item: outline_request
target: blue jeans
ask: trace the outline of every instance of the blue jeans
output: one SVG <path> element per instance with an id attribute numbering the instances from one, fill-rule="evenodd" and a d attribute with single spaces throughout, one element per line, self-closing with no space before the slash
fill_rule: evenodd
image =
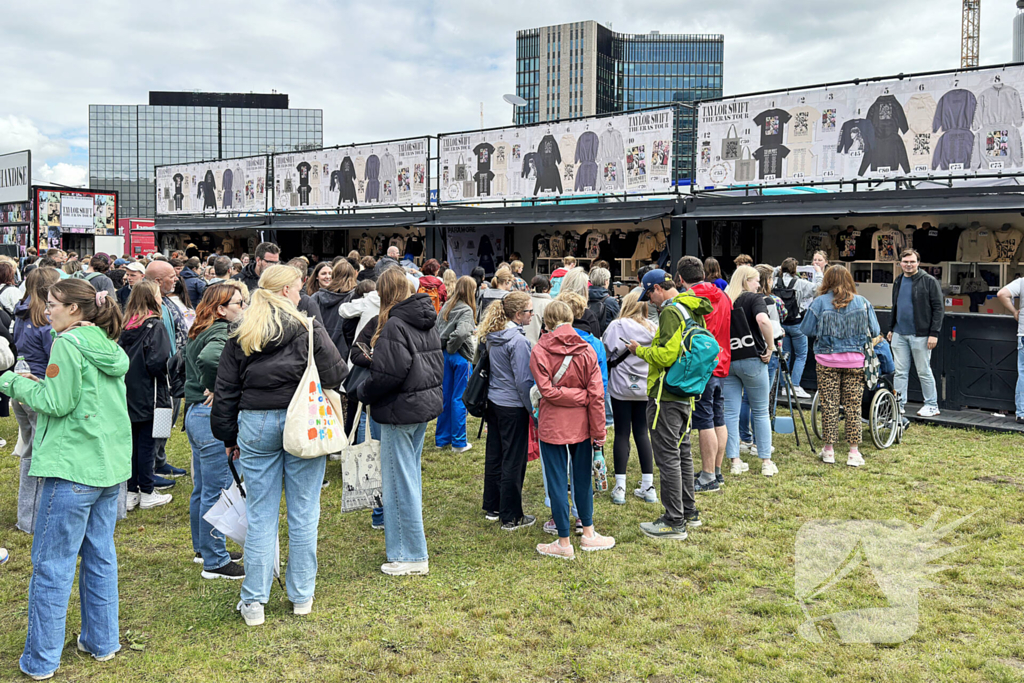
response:
<path id="1" fill-rule="evenodd" d="M 792 380 L 794 388 L 799 387 L 807 360 L 808 352 L 808 339 L 801 331 L 801 325 L 782 325 L 786 333 L 783 342 L 783 352 L 789 354 Z"/>
<path id="2" fill-rule="evenodd" d="M 1024 418 L 1024 337 L 1018 337 L 1018 358 L 1017 362 L 1018 368 L 1018 378 L 1015 395 L 1016 417 Z"/>
<path id="3" fill-rule="evenodd" d="M 739 431 L 741 441 L 749 444 L 752 440 L 752 436 L 750 426 L 750 420 L 751 414 L 748 396 L 746 391 L 744 391 L 741 405 Z M 780 360 L 779 356 L 776 352 L 772 357 L 768 364 L 769 382 L 769 390 L 774 382 L 776 375 L 780 367 Z M 794 388 L 798 386 L 794 377 Z"/>
<path id="4" fill-rule="evenodd" d="M 729 374 L 724 380 L 723 390 L 725 402 L 725 417 L 728 434 L 726 454 L 729 458 L 739 458 L 739 420 L 743 389 L 747 392 L 752 414 L 755 441 L 760 459 L 767 459 L 771 457 L 771 444 L 772 440 L 768 401 L 770 385 L 767 365 L 758 358 L 749 358 L 731 362 Z"/>
<path id="5" fill-rule="evenodd" d="M 389 562 L 419 562 L 429 560 L 422 519 L 422 498 L 421 457 L 426 428 L 426 422 L 407 425 L 381 424 L 381 461 L 386 555 Z"/>
<path id="6" fill-rule="evenodd" d="M 894 385 L 900 396 L 900 404 L 902 409 L 905 405 L 907 400 L 911 359 L 916 367 L 924 399 L 925 405 L 937 408 L 937 392 L 935 380 L 930 365 L 931 350 L 927 348 L 927 337 L 901 335 L 894 332 L 890 344 L 894 359 L 895 367 Z"/>
<path id="7" fill-rule="evenodd" d="M 316 557 L 321 488 L 325 471 L 326 457 L 301 459 L 283 450 L 283 434 L 286 409 L 264 411 L 242 410 L 239 415 L 238 445 L 240 450 L 239 461 L 245 482 L 248 528 L 244 551 L 245 575 L 241 589 L 241 598 L 245 603 L 269 602 L 277 544 L 282 486 L 287 508 L 288 534 L 288 555 L 286 585 L 289 600 L 297 605 L 308 602 L 314 595 L 318 564 Z"/>
<path id="8" fill-rule="evenodd" d="M 186 431 L 192 451 L 192 477 L 194 485 L 190 500 L 190 518 L 193 549 L 202 557 L 205 570 L 218 569 L 228 564 L 230 557 L 225 546 L 225 536 L 202 518 L 218 500 L 222 489 L 229 489 L 233 480 L 228 465 L 224 444 L 213 436 L 210 425 L 211 407 L 198 403 L 189 408 L 185 418 Z"/>
<path id="9" fill-rule="evenodd" d="M 591 441 L 587 440 L 576 444 L 564 445 L 549 444 L 543 441 L 539 442 L 544 474 L 551 504 L 551 511 L 560 537 L 565 538 L 570 537 L 570 505 L 566 485 L 571 467 L 573 482 L 573 496 L 578 508 L 578 518 L 584 526 L 593 526 L 593 492 L 591 474 L 593 462 L 593 450 Z"/>
<path id="10" fill-rule="evenodd" d="M 443 409 L 437 420 L 435 435 L 435 446 L 439 448 L 450 446 L 461 448 L 467 445 L 466 427 L 467 411 L 462 399 L 472 370 L 469 361 L 459 354 L 450 354 L 444 350 L 443 383 Z"/>
<path id="11" fill-rule="evenodd" d="M 45 675 L 57 670 L 65 643 L 65 627 L 68 605 L 74 580 L 77 558 L 81 556 L 79 583 L 81 618 L 81 643 L 90 653 L 102 657 L 120 650 L 118 623 L 118 566 L 113 537 L 116 519 L 119 485 L 99 488 L 54 478 L 44 478 L 41 483 L 31 556 L 33 570 L 29 587 L 28 626 L 24 651 L 19 662 L 21 670 L 30 675 Z"/>

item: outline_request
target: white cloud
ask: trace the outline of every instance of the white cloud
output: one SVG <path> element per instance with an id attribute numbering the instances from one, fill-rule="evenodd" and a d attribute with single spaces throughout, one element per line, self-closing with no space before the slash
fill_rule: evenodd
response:
<path id="1" fill-rule="evenodd" d="M 45 163 L 33 169 L 33 184 L 52 184 L 83 188 L 88 186 L 88 170 L 86 166 L 70 164 L 64 162 L 59 162 L 52 167 Z"/>

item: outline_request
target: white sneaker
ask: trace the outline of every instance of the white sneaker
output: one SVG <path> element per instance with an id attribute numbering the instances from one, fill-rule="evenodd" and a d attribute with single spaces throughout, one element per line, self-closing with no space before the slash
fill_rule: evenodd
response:
<path id="1" fill-rule="evenodd" d="M 621 486 L 617 486 L 612 489 L 611 494 L 611 500 L 613 504 L 620 505 L 625 505 L 626 501 L 625 496 L 625 488 Z"/>
<path id="2" fill-rule="evenodd" d="M 939 416 L 940 412 L 938 408 L 934 406 L 924 405 L 917 413 L 917 415 L 923 417 L 932 417 Z"/>
<path id="3" fill-rule="evenodd" d="M 823 450 L 818 454 L 823 463 L 828 464 L 834 464 L 835 462 L 834 451 L 827 452 Z"/>
<path id="4" fill-rule="evenodd" d="M 764 460 L 762 463 L 762 467 L 761 472 L 763 476 L 771 477 L 778 473 L 778 469 L 776 465 L 770 460 Z"/>
<path id="5" fill-rule="evenodd" d="M 649 503 L 657 503 L 658 501 L 657 494 L 653 485 L 650 486 L 645 489 L 642 488 L 642 484 L 638 484 L 636 489 L 634 489 L 634 496 L 643 500 Z"/>
<path id="6" fill-rule="evenodd" d="M 741 440 L 739 444 L 739 450 L 741 454 L 749 454 L 753 445 L 751 442 L 745 442 Z"/>
<path id="7" fill-rule="evenodd" d="M 749 469 L 749 465 L 737 457 L 732 459 L 731 474 L 738 475 L 748 471 Z"/>
<path id="8" fill-rule="evenodd" d="M 91 655 L 96 661 L 101 662 L 105 662 L 115 659 L 116 652 L 101 656 L 97 656 L 86 649 L 79 638 L 77 641 L 77 648 L 80 652 Z"/>
<path id="9" fill-rule="evenodd" d="M 851 454 L 848 456 L 847 465 L 853 467 L 859 467 L 864 465 L 865 463 L 863 456 L 859 454 Z"/>
<path id="10" fill-rule="evenodd" d="M 808 392 L 798 385 L 794 390 L 795 397 L 802 399 L 811 399 L 812 397 Z"/>
<path id="11" fill-rule="evenodd" d="M 140 494 L 137 492 L 127 492 L 126 507 L 127 511 L 131 511 L 135 509 L 139 506 L 140 500 Z"/>
<path id="12" fill-rule="evenodd" d="M 150 509 L 170 503 L 174 497 L 170 494 L 162 494 L 155 491 L 152 493 L 141 492 L 139 506 L 142 509 Z"/>
<path id="13" fill-rule="evenodd" d="M 468 451 L 473 448 L 473 444 L 469 442 L 466 446 L 460 447 L 452 447 L 453 452 L 458 453 L 463 453 Z"/>
<path id="14" fill-rule="evenodd" d="M 424 575 L 428 574 L 428 561 L 420 562 L 391 562 L 383 564 L 381 567 L 382 572 L 390 576 L 420 575 Z"/>
<path id="15" fill-rule="evenodd" d="M 312 608 L 313 600 L 312 598 L 304 603 L 293 603 L 293 614 L 302 616 L 310 614 Z"/>
<path id="16" fill-rule="evenodd" d="M 256 602 L 248 604 L 241 600 L 236 607 L 241 614 L 247 626 L 257 626 L 264 624 L 264 609 L 263 604 Z"/>
<path id="17" fill-rule="evenodd" d="M 758 452 L 756 444 L 752 444 L 749 449 L 750 455 L 754 456 L 758 456 Z M 774 454 L 776 447 L 772 445 L 771 453 Z"/>

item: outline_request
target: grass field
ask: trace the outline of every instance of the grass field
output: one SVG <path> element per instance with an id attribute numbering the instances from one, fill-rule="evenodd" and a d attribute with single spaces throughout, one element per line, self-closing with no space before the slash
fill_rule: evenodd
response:
<path id="1" fill-rule="evenodd" d="M 704 525 L 683 542 L 655 542 L 640 534 L 638 523 L 655 519 L 662 509 L 629 496 L 626 507 L 612 506 L 606 493 L 594 503 L 598 531 L 616 536 L 617 548 L 566 562 L 537 556 L 534 545 L 551 539 L 539 527 L 546 518 L 538 463 L 530 463 L 525 490 L 526 509 L 539 517 L 536 527 L 510 534 L 483 519 L 480 507 L 483 464 L 482 442 L 462 456 L 435 449 L 430 431 L 424 455 L 424 514 L 430 557 L 429 577 L 387 578 L 378 569 L 385 560 L 383 533 L 371 530 L 368 512 L 340 515 L 340 467 L 330 462 L 319 535 L 319 577 L 312 616 L 294 617 L 284 592 L 275 583 L 263 627 L 247 628 L 236 611 L 239 583 L 203 580 L 192 558 L 188 518 L 189 479 L 178 480 L 170 506 L 133 513 L 117 526 L 122 650 L 112 662 L 100 664 L 74 650 L 79 624 L 77 584 L 72 595 L 62 667 L 54 680 L 81 681 L 726 681 L 1024 681 L 1024 478 L 1020 437 L 914 426 L 902 446 L 881 453 L 865 447 L 866 467 L 824 466 L 787 436 L 777 438 L 779 476 L 765 479 L 754 462 L 749 473 L 728 479 L 723 492 L 698 498 Z M 824 643 L 811 643 L 796 632 L 805 617 L 794 591 L 795 540 L 803 523 L 815 520 L 898 520 L 921 526 L 938 510 L 942 524 L 978 512 L 941 542 L 961 547 L 938 562 L 951 568 L 931 576 L 936 586 L 921 593 L 919 628 L 914 636 L 899 645 L 842 644 L 831 622 L 821 622 Z M 31 538 L 14 529 L 18 461 L 10 455 L 17 429 L 12 418 L 0 422 L 8 447 L 0 453 L 0 523 L 11 560 L 0 568 L 0 680 L 19 680 L 17 660 L 24 644 Z M 865 564 L 809 606 L 812 615 L 887 603 Z M 188 468 L 188 446 L 183 434 L 176 432 L 170 447 L 172 463 Z M 629 489 L 640 478 L 636 459 L 630 462 Z M 287 536 L 282 516 L 282 556 L 286 555 Z"/>

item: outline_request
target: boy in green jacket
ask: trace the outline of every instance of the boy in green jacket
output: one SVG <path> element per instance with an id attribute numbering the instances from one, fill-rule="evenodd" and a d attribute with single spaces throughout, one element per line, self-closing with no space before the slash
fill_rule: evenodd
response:
<path id="1" fill-rule="evenodd" d="M 662 269 L 654 269 L 643 277 L 640 301 L 649 301 L 659 308 L 659 325 L 650 346 L 641 346 L 635 340 L 629 343 L 628 350 L 649 363 L 647 421 L 651 436 L 654 458 L 660 473 L 661 497 L 665 512 L 658 520 L 640 525 L 641 531 L 648 536 L 660 540 L 686 540 L 688 526 L 697 527 L 701 524 L 695 503 L 693 464 L 688 430 L 690 407 L 689 401 L 675 396 L 668 392 L 662 392 L 659 400 L 659 384 L 663 373 L 678 359 L 685 322 L 676 304 L 681 305 L 702 325 L 704 316 L 713 310 L 710 302 L 690 292 L 679 293 L 670 275 Z"/>

